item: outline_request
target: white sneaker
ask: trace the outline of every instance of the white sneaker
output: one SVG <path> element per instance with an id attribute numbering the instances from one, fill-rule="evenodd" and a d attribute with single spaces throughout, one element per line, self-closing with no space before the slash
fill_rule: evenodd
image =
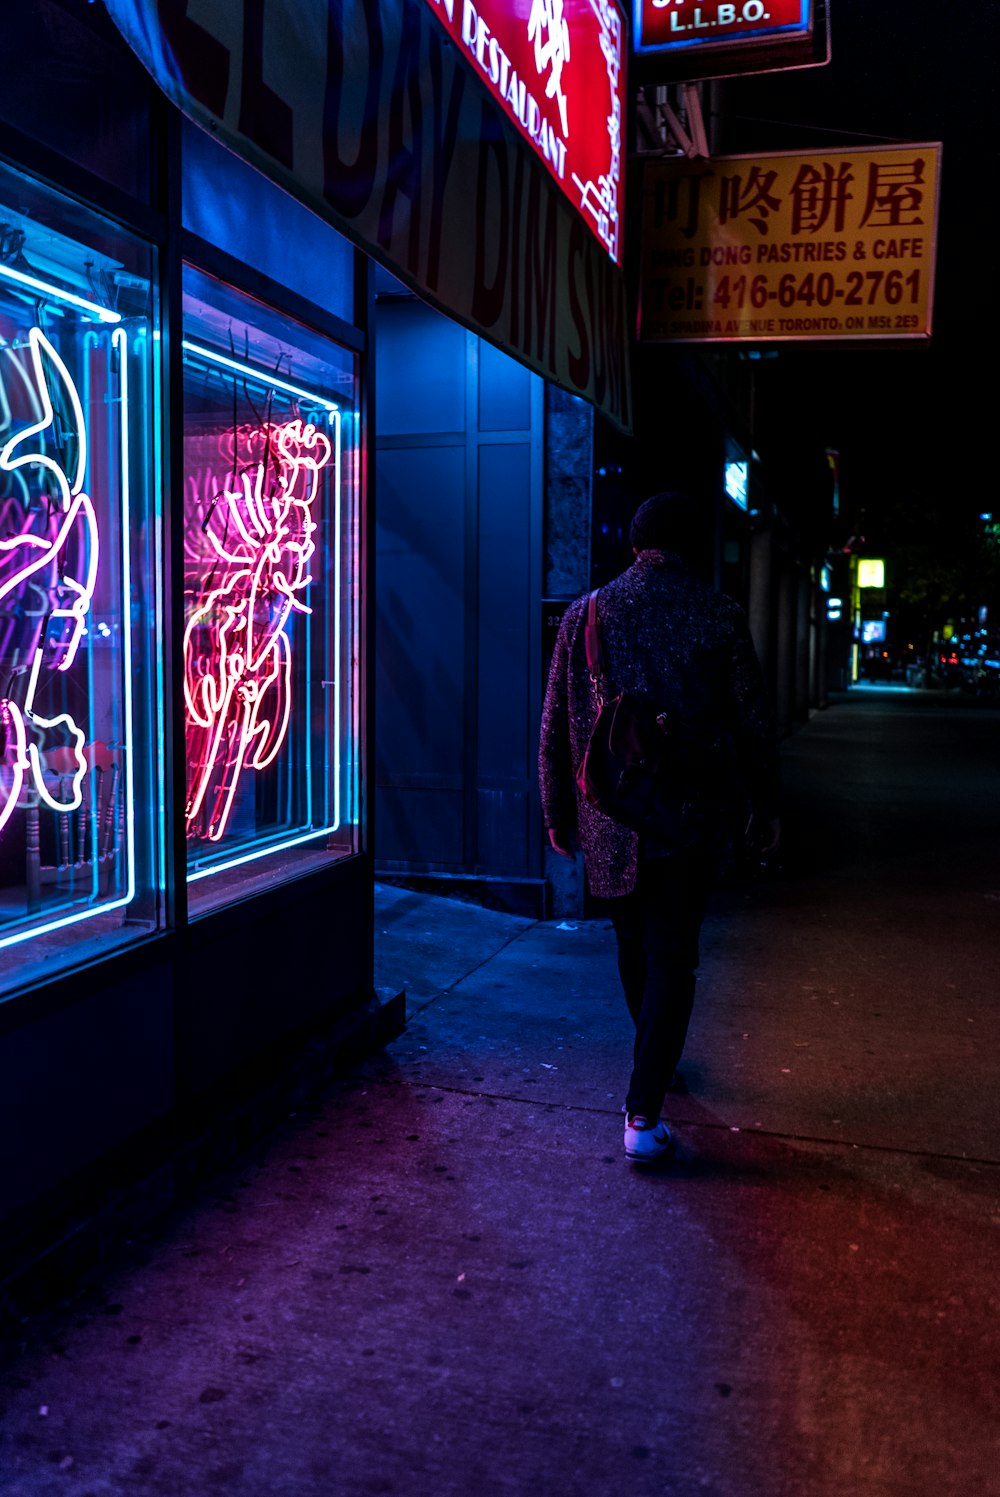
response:
<path id="1" fill-rule="evenodd" d="M 641 1115 L 633 1115 L 627 1118 L 624 1134 L 624 1147 L 626 1158 L 639 1163 L 649 1163 L 661 1158 L 669 1153 L 673 1145 L 673 1138 L 665 1122 L 661 1120 L 654 1125 Z"/>

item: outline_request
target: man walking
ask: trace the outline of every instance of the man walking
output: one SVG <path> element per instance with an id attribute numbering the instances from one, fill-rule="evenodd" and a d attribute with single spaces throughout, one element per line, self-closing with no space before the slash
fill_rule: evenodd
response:
<path id="1" fill-rule="evenodd" d="M 626 1098 L 625 1155 L 645 1164 L 667 1155 L 673 1140 L 659 1113 L 683 1050 L 693 1005 L 701 926 L 725 853 L 714 838 L 682 848 L 637 832 L 601 812 L 580 794 L 575 778 L 599 710 L 584 648 L 588 596 L 572 602 L 563 617 L 550 669 L 541 723 L 539 773 L 543 814 L 552 848 L 571 859 L 575 843 L 582 851 L 590 892 L 608 903 L 617 942 L 618 970 L 635 1031 L 633 1065 Z M 695 571 L 707 538 L 701 507 L 687 494 L 668 490 L 649 499 L 635 512 L 629 534 L 636 561 L 598 592 L 597 607 L 608 692 L 631 691 L 707 745 L 726 740 L 745 784 L 754 834 L 762 856 L 775 851 L 780 835 L 778 754 L 763 676 L 742 608 L 707 585 Z"/>

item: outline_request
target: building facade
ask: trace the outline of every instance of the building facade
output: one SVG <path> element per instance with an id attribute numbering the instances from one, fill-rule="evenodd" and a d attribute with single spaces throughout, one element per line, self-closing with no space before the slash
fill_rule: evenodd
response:
<path id="1" fill-rule="evenodd" d="M 817 697 L 811 564 L 764 499 L 742 394 L 699 360 L 634 356 L 616 185 L 623 174 L 620 104 L 609 103 L 600 191 L 566 198 L 556 126 L 533 132 L 476 77 L 476 47 L 461 57 L 429 0 L 312 0 L 287 9 L 284 51 L 256 22 L 259 6 L 206 3 L 196 24 L 164 0 L 30 0 L 0 22 L 10 84 L 0 99 L 0 830 L 0 1066 L 3 1088 L 5 1270 L 120 1188 L 236 1116 L 234 1140 L 267 1120 L 251 1103 L 312 1055 L 319 1069 L 399 1031 L 403 1001 L 374 990 L 374 878 L 420 879 L 533 915 L 587 912 L 581 871 L 554 866 L 540 821 L 536 777 L 537 726 L 549 652 L 565 603 L 628 564 L 627 518 L 644 493 L 683 482 L 716 513 L 714 576 L 748 607 L 786 732 Z M 599 87 L 616 89 L 625 34 L 620 11 L 602 8 Z"/>

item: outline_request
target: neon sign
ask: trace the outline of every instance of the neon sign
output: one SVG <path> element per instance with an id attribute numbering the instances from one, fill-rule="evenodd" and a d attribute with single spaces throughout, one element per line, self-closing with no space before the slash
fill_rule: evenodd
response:
<path id="1" fill-rule="evenodd" d="M 821 64 L 829 59 L 829 34 L 825 0 L 700 0 L 633 0 L 634 52 L 640 81 L 678 81 L 728 76 L 741 73 Z"/>
<path id="2" fill-rule="evenodd" d="M 225 832 L 244 770 L 264 770 L 275 760 L 286 738 L 292 704 L 292 643 L 286 626 L 292 612 L 312 613 L 304 596 L 312 579 L 307 566 L 315 550 L 312 511 L 321 472 L 334 455 L 329 436 L 297 418 L 254 434 L 265 449 L 255 463 L 238 474 L 238 485 L 223 489 L 218 502 L 211 506 L 204 532 L 219 563 L 210 572 L 211 584 L 189 616 L 184 633 L 184 691 L 188 716 L 189 794 L 185 813 L 191 833 L 218 842 Z"/>
<path id="3" fill-rule="evenodd" d="M 317 533 L 325 518 L 332 540 L 328 572 L 333 600 L 333 660 L 340 659 L 340 412 L 336 402 L 187 340 L 183 346 L 190 359 L 234 375 L 244 391 L 249 383 L 267 392 L 248 399 L 255 419 L 222 430 L 190 428 L 186 436 L 184 685 L 188 771 L 187 832 L 190 846 L 230 848 L 232 855 L 192 862 L 189 883 L 334 831 L 339 824 L 339 698 L 336 680 L 322 681 L 322 689 L 331 688 L 333 817 L 329 825 L 312 825 L 309 756 L 282 755 L 294 724 L 310 711 L 301 693 L 320 683 L 313 680 L 310 588 Z M 285 827 L 285 834 L 240 850 L 247 829 L 236 813 L 251 778 L 283 764 L 283 784 L 298 779 L 305 802 L 304 825 Z M 286 397 L 294 413 L 280 420 L 269 417 L 274 397 Z M 332 513 L 324 518 L 319 500 L 324 486 L 332 497 Z M 308 626 L 303 634 L 295 625 L 296 617 Z"/>
<path id="4" fill-rule="evenodd" d="M 494 99 L 543 162 L 552 177 L 618 266 L 623 263 L 623 128 L 626 93 L 625 21 L 614 0 L 475 0 L 426 0 Z"/>
<path id="5" fill-rule="evenodd" d="M 0 939 L 0 949 L 127 905 L 134 898 L 135 870 L 131 830 L 133 782 L 132 749 L 131 640 L 127 626 L 119 632 L 123 700 L 116 745 L 87 740 L 93 672 L 89 654 L 82 677 L 74 668 L 93 638 L 110 639 L 113 628 L 103 620 L 92 626 L 92 603 L 101 578 L 101 525 L 86 483 L 90 446 L 84 399 L 64 359 L 40 326 L 31 326 L 25 338 L 0 342 L 3 357 L 0 384 L 0 471 L 9 481 L 0 519 L 0 653 L 11 666 L 0 701 L 0 837 L 16 811 L 43 804 L 68 831 L 69 821 L 101 860 L 111 840 L 118 858 L 118 825 L 98 832 L 93 803 L 84 805 L 87 772 L 109 770 L 116 784 L 119 752 L 125 764 L 124 872 L 106 898 L 99 898 L 96 881 L 64 913 L 11 930 Z M 0 266 L 0 279 L 65 305 L 106 326 L 117 371 L 102 399 L 118 438 L 101 442 L 101 463 L 117 466 L 121 511 L 107 510 L 122 538 L 119 573 L 124 596 L 129 596 L 128 337 L 118 313 L 7 266 Z M 65 679 L 71 701 L 85 703 L 85 711 L 52 711 L 43 705 L 50 685 Z M 84 380 L 89 380 L 89 360 L 100 351 L 104 329 L 84 336 Z M 29 416 L 19 424 L 14 412 L 15 395 Z M 87 867 L 88 853 L 77 843 L 77 853 Z"/>
<path id="6" fill-rule="evenodd" d="M 65 364 L 41 329 L 33 326 L 29 334 L 29 349 L 38 419 L 9 439 L 0 450 L 0 470 L 14 472 L 28 465 L 46 472 L 56 490 L 42 532 L 27 530 L 0 541 L 0 601 L 13 595 L 23 597 L 33 585 L 57 601 L 48 610 L 29 666 L 14 669 L 16 675 L 28 674 L 28 687 L 20 704 L 9 695 L 0 699 L 0 716 L 10 777 L 0 809 L 0 831 L 18 805 L 29 770 L 37 796 L 54 811 L 68 813 L 82 804 L 82 782 L 89 764 L 83 751 L 87 735 L 68 712 L 45 717 L 36 705 L 41 667 L 64 672 L 71 668 L 82 639 L 97 576 L 99 549 L 97 518 L 90 497 L 82 490 L 87 461 L 87 436 L 80 396 Z M 44 777 L 45 767 L 37 741 L 29 741 L 29 733 L 54 729 L 62 725 L 71 739 L 72 770 L 67 800 L 52 796 Z M 76 458 L 71 475 L 45 448 L 44 433 L 56 430 L 49 369 L 62 386 L 72 419 L 69 433 L 75 440 Z"/>

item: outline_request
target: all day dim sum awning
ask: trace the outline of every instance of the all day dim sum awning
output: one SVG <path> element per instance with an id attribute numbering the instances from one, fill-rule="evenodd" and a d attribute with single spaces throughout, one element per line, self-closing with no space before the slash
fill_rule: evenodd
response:
<path id="1" fill-rule="evenodd" d="M 565 190 L 572 161 L 562 148 L 560 112 L 549 126 L 506 68 L 505 97 L 490 89 L 497 38 L 465 21 L 468 46 L 443 22 L 460 14 L 463 2 L 424 0 L 200 0 L 193 17 L 175 0 L 105 0 L 114 23 L 167 96 L 187 115 L 320 215 L 433 305 L 561 387 L 591 402 L 621 429 L 630 430 L 629 329 L 620 235 L 607 216 L 620 210 L 611 178 L 624 167 L 619 145 L 620 105 L 610 105 L 608 171 Z M 626 43 L 619 12 L 587 0 L 572 0 L 584 25 L 587 13 L 598 17 L 597 45 L 605 59 L 604 76 L 621 94 Z M 551 65 L 553 38 L 539 36 L 547 8 L 541 5 L 533 36 Z M 619 67 L 611 69 L 611 34 L 617 37 Z M 547 98 L 544 78 L 536 98 Z"/>

